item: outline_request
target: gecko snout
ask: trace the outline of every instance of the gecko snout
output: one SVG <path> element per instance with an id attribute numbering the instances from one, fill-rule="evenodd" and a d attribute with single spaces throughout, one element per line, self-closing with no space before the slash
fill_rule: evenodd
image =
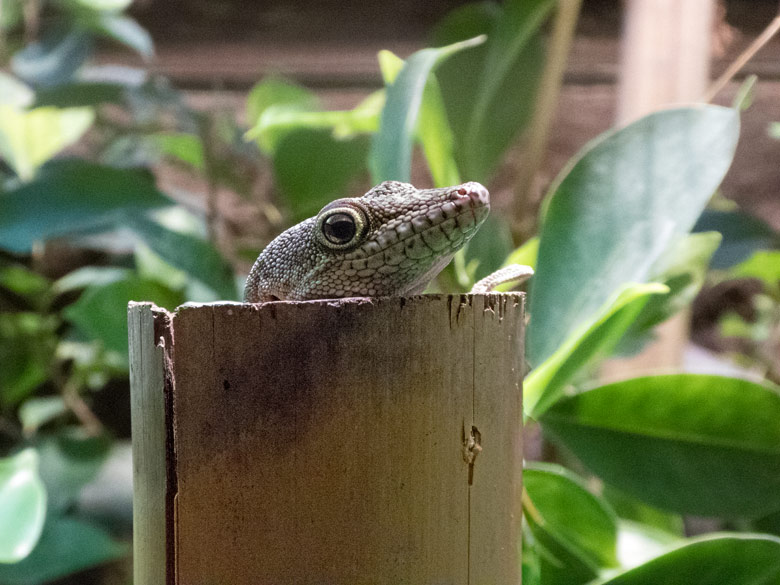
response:
<path id="1" fill-rule="evenodd" d="M 489 192 L 484 186 L 477 182 L 468 182 L 461 185 L 450 193 L 450 199 L 454 201 L 462 201 L 467 200 L 471 207 L 478 207 L 489 206 Z"/>

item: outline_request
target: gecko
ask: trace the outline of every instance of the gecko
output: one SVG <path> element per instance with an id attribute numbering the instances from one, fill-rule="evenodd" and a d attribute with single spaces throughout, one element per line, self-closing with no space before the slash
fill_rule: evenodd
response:
<path id="1" fill-rule="evenodd" d="M 451 260 L 457 251 L 470 241 L 487 217 L 490 209 L 489 191 L 476 181 L 445 188 L 419 189 L 408 183 L 386 180 L 359 197 L 338 199 L 324 206 L 318 214 L 286 230 L 269 243 L 256 260 L 247 278 L 244 297 L 246 302 L 255 303 L 280 300 L 304 300 L 351 297 L 404 296 L 421 294 L 430 282 Z M 533 274 L 532 268 L 515 264 L 504 267 L 476 283 L 471 293 L 487 293 L 503 282 L 523 280 Z"/>

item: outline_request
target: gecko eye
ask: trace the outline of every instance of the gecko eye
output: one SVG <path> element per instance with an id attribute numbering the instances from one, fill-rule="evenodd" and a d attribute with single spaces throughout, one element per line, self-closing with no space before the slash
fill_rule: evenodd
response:
<path id="1" fill-rule="evenodd" d="M 336 250 L 342 250 L 354 247 L 361 242 L 366 232 L 367 222 L 364 214 L 359 209 L 341 204 L 337 206 L 328 206 L 321 211 L 317 218 L 315 232 L 318 241 L 325 247 Z"/>

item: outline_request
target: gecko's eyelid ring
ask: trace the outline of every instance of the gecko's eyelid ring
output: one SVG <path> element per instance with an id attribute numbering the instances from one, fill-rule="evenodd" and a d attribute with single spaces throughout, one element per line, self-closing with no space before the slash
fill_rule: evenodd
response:
<path id="1" fill-rule="evenodd" d="M 323 247 L 333 250 L 347 250 L 360 244 L 365 238 L 368 226 L 368 222 L 364 212 L 354 206 L 342 204 L 328 205 L 317 216 L 315 226 L 315 236 L 317 240 Z"/>

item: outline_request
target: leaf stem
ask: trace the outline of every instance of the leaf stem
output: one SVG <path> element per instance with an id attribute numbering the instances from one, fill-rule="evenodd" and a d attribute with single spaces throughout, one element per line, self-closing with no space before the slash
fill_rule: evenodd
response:
<path id="1" fill-rule="evenodd" d="M 710 87 L 702 99 L 705 102 L 710 102 L 746 64 L 752 58 L 780 31 L 780 14 L 778 14 L 762 32 L 731 64 Z"/>

